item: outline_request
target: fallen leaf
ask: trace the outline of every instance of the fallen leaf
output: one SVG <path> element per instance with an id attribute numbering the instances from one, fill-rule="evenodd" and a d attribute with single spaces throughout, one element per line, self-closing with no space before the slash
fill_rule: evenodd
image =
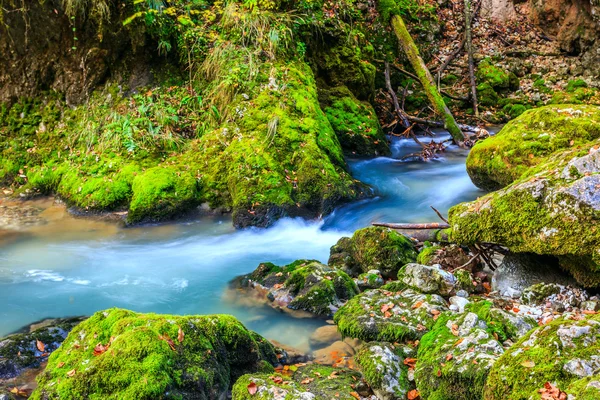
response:
<path id="1" fill-rule="evenodd" d="M 360 400 L 360 395 L 356 392 L 350 392 L 349 394 L 353 397 L 358 400 Z"/>
<path id="2" fill-rule="evenodd" d="M 300 384 L 308 384 L 312 382 L 313 380 L 314 382 L 314 378 L 306 378 L 300 382 L 302 383 Z"/>
<path id="3" fill-rule="evenodd" d="M 447 354 L 446 357 L 446 361 L 448 361 L 452 360 L 453 356 L 452 354 Z"/>
<path id="4" fill-rule="evenodd" d="M 522 366 L 527 368 L 531 368 L 535 367 L 535 363 L 534 362 L 530 360 L 526 360 L 521 363 Z"/>
<path id="5" fill-rule="evenodd" d="M 437 377 L 441 377 L 442 373 L 441 370 L 438 369 L 437 374 L 436 373 Z"/>
<path id="6" fill-rule="evenodd" d="M 57 364 L 57 368 L 61 368 L 66 364 L 63 362 L 61 362 Z"/>
<path id="7" fill-rule="evenodd" d="M 458 326 L 457 324 L 453 324 L 451 328 L 451 331 L 454 336 L 458 336 L 459 332 L 458 331 Z"/>
<path id="8" fill-rule="evenodd" d="M 384 314 L 384 318 L 389 318 L 393 315 L 388 311 L 385 311 Z"/>
<path id="9" fill-rule="evenodd" d="M 39 340 L 36 340 L 36 345 L 37 349 L 41 352 L 44 352 L 45 350 L 45 344 Z"/>
<path id="10" fill-rule="evenodd" d="M 276 377 L 272 377 L 274 378 L 272 379 L 274 383 L 281 384 L 283 382 L 283 378 L 279 376 L 274 376 Z"/>
<path id="11" fill-rule="evenodd" d="M 413 389 L 407 393 L 407 397 L 409 400 L 413 400 L 417 399 L 420 395 L 419 391 L 415 389 Z"/>
<path id="12" fill-rule="evenodd" d="M 258 389 L 256 383 L 252 382 L 247 386 L 248 393 L 251 395 L 255 395 L 256 394 Z"/>
<path id="13" fill-rule="evenodd" d="M 422 306 L 423 304 L 423 302 L 421 301 L 419 301 L 415 303 L 412 307 L 412 309 L 416 309 Z"/>
<path id="14" fill-rule="evenodd" d="M 391 308 L 389 304 L 384 304 L 383 306 L 382 304 L 381 311 L 383 313 L 385 313 Z"/>
<path id="15" fill-rule="evenodd" d="M 106 346 L 101 343 L 99 343 L 94 347 L 93 354 L 95 356 L 99 356 L 108 350 L 110 344 L 107 344 Z"/>
<path id="16" fill-rule="evenodd" d="M 77 370 L 73 369 L 69 371 L 68 370 L 67 375 L 69 377 L 73 377 L 75 375 L 76 371 Z"/>
<path id="17" fill-rule="evenodd" d="M 184 339 L 185 334 L 184 333 L 180 326 L 178 332 L 178 339 L 179 343 L 182 343 Z"/>
<path id="18" fill-rule="evenodd" d="M 436 316 L 440 314 L 440 311 L 436 309 L 433 309 L 429 312 L 433 315 Z"/>
<path id="19" fill-rule="evenodd" d="M 567 400 L 567 394 L 559 389 L 558 387 L 549 382 L 546 382 L 543 389 L 539 389 L 538 391 L 541 395 L 541 400 Z"/>
<path id="20" fill-rule="evenodd" d="M 591 310 L 583 310 L 582 313 L 585 314 L 590 315 L 594 315 L 598 312 Z"/>

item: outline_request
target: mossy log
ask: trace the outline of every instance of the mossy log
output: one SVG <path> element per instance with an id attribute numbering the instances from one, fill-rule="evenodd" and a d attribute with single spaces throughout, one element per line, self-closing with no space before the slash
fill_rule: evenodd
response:
<path id="1" fill-rule="evenodd" d="M 464 142 L 465 138 L 463 133 L 459 127 L 449 109 L 437 89 L 432 76 L 421 57 L 417 48 L 401 17 L 396 14 L 391 20 L 392 27 L 423 87 L 427 96 L 434 108 L 436 112 L 442 116 L 444 120 L 444 126 L 452 136 L 455 141 L 460 145 Z"/>

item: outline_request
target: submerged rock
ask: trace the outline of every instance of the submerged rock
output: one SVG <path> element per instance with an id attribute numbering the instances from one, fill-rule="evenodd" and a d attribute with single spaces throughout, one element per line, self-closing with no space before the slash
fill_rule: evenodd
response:
<path id="1" fill-rule="evenodd" d="M 576 285 L 576 281 L 561 269 L 560 269 L 557 258 L 524 253 L 520 254 L 509 253 L 504 258 L 501 264 L 494 272 L 492 279 L 492 289 L 499 292 L 501 296 L 514 297 L 520 297 L 524 289 L 535 284 L 543 282 L 548 283 L 555 283 L 565 285 Z"/>
<path id="2" fill-rule="evenodd" d="M 600 317 L 596 315 L 588 318 L 580 317 L 576 320 L 561 319 L 539 327 L 528 333 L 509 349 L 505 353 L 493 366 L 485 385 L 484 398 L 491 400 L 501 400 L 527 399 L 534 395 L 549 381 L 563 391 L 582 378 L 592 377 L 600 366 Z"/>
<path id="3" fill-rule="evenodd" d="M 395 348 L 392 344 L 385 342 L 371 342 L 364 345 L 358 353 L 355 358 L 363 373 L 365 380 L 379 400 L 383 400 L 404 399 L 409 389 L 409 382 L 407 372 L 407 367 L 404 363 L 404 356 L 401 350 Z"/>
<path id="4" fill-rule="evenodd" d="M 331 249 L 328 264 L 333 267 L 342 269 L 352 276 L 356 276 L 374 269 L 378 270 L 384 278 L 395 278 L 401 267 L 408 263 L 415 261 L 417 253 L 412 242 L 404 236 L 389 228 L 377 227 L 370 227 L 356 231 L 351 238 L 342 238 Z"/>
<path id="5" fill-rule="evenodd" d="M 286 400 L 291 399 L 306 400 L 331 399 L 356 400 L 360 389 L 355 387 L 360 386 L 360 373 L 346 369 L 337 368 L 312 364 L 301 366 L 290 376 L 278 374 L 248 374 L 239 378 L 232 389 L 232 400 L 251 400 L 255 399 L 266 400 Z M 249 393 L 256 389 L 254 394 Z"/>
<path id="6" fill-rule="evenodd" d="M 336 310 L 348 300 L 360 292 L 353 280 L 343 271 L 331 268 L 317 261 L 298 260 L 293 263 L 280 267 L 270 263 L 261 263 L 253 273 L 234 279 L 231 287 L 252 290 L 272 307 L 284 310 L 301 310 L 318 316 L 327 317 L 333 315 Z"/>
<path id="7" fill-rule="evenodd" d="M 452 273 L 442 270 L 439 265 L 429 266 L 411 263 L 404 266 L 398 273 L 398 280 L 409 287 L 422 293 L 433 294 L 438 294 L 444 296 L 448 296 L 454 291 L 457 281 Z"/>
<path id="8" fill-rule="evenodd" d="M 383 288 L 371 290 L 354 297 L 344 306 L 340 308 L 334 316 L 334 320 L 338 326 L 339 331 L 343 336 L 356 338 L 367 341 L 381 341 L 394 342 L 406 339 L 418 339 L 427 332 L 434 322 L 434 316 L 448 309 L 446 301 L 439 295 L 422 294 L 410 289 L 399 292 L 388 291 L 385 285 Z"/>
<path id="9" fill-rule="evenodd" d="M 277 361 L 275 350 L 269 342 L 257 334 L 248 330 L 233 317 L 224 315 L 187 316 L 140 314 L 120 309 L 110 309 L 98 312 L 72 330 L 59 349 L 52 354 L 45 371 L 38 377 L 39 386 L 33 394 L 31 399 L 66 398 L 127 398 L 150 399 L 169 397 L 208 399 L 222 398 L 238 377 L 246 373 L 261 371 L 273 371 L 273 366 Z"/>
<path id="10" fill-rule="evenodd" d="M 4 338 L 0 339 L 0 379 L 10 379 L 22 374 L 24 370 L 34 368 L 40 367 L 41 363 L 47 361 L 49 356 L 57 349 L 65 339 L 70 331 L 85 318 L 68 318 L 42 321 L 41 323 L 31 325 L 28 332 L 10 335 Z"/>

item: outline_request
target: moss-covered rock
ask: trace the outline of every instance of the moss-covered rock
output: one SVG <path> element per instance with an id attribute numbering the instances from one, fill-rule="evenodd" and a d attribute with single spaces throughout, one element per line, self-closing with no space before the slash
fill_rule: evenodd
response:
<path id="1" fill-rule="evenodd" d="M 416 384 L 421 396 L 426 399 L 430 398 L 451 400 L 466 399 L 477 400 L 482 398 L 483 386 L 490 368 L 499 356 L 504 353 L 503 347 L 488 328 L 487 323 L 472 312 L 466 312 L 459 314 L 443 313 L 433 328 L 420 340 L 415 375 Z"/>
<path id="2" fill-rule="evenodd" d="M 388 141 L 383 132 L 376 114 L 372 106 L 367 102 L 361 102 L 348 90 L 344 87 L 329 90 L 327 104 L 322 107 L 344 150 L 352 154 L 357 155 L 373 156 L 378 155 L 382 156 L 390 154 L 390 150 L 388 145 Z"/>
<path id="3" fill-rule="evenodd" d="M 528 111 L 509 123 L 497 134 L 476 144 L 471 151 L 467 159 L 467 170 L 472 180 L 477 186 L 486 190 L 497 190 L 515 181 L 522 176 L 530 167 L 538 165 L 551 155 L 558 151 L 578 146 L 600 137 L 600 109 L 592 106 L 576 106 L 559 105 L 542 107 Z"/>
<path id="4" fill-rule="evenodd" d="M 292 368 L 297 368 L 291 375 L 273 374 L 248 374 L 239 378 L 232 389 L 232 400 L 250 400 L 254 399 L 269 400 L 286 400 L 296 399 L 300 400 L 333 399 L 355 400 L 357 395 L 355 387 L 360 384 L 361 374 L 355 371 L 313 364 Z M 251 395 L 248 388 L 256 386 L 256 393 Z"/>
<path id="5" fill-rule="evenodd" d="M 590 377 L 583 378 L 572 383 L 564 391 L 574 400 L 594 400 L 600 398 L 600 376 L 596 374 Z"/>
<path id="6" fill-rule="evenodd" d="M 533 167 L 519 180 L 506 188 L 486 195 L 473 202 L 455 206 L 449 211 L 453 240 L 466 246 L 478 242 L 501 243 L 514 252 L 527 252 L 558 257 L 561 266 L 570 272 L 579 283 L 587 287 L 600 286 L 600 234 L 598 230 L 600 215 L 600 200 L 597 189 L 600 179 L 597 149 L 600 143 L 596 141 L 557 153 L 538 166 Z"/>
<path id="7" fill-rule="evenodd" d="M 384 288 L 371 290 L 356 296 L 334 314 L 334 320 L 338 327 L 339 332 L 346 337 L 356 338 L 367 341 L 380 341 L 395 342 L 407 339 L 417 339 L 427 332 L 434 322 L 434 316 L 447 309 L 447 302 L 438 295 L 431 295 L 421 294 L 409 289 L 398 292 L 393 292 Z"/>
<path id="8" fill-rule="evenodd" d="M 385 342 L 371 342 L 364 345 L 359 351 L 355 357 L 356 362 L 360 367 L 366 381 L 378 399 L 384 400 L 403 399 L 405 398 L 410 386 L 407 373 L 407 366 L 403 364 L 404 359 L 404 355 L 401 350 L 395 348 L 392 344 Z"/>
<path id="9" fill-rule="evenodd" d="M 339 307 L 358 293 L 359 289 L 353 280 L 343 271 L 331 268 L 317 261 L 298 260 L 288 265 L 280 267 L 270 263 L 261 263 L 255 271 L 250 274 L 236 278 L 232 283 L 232 287 L 252 290 L 259 296 L 264 298 L 271 307 L 284 310 L 301 310 L 318 316 L 327 317 L 332 316 Z"/>
<path id="10" fill-rule="evenodd" d="M 478 82 L 489 84 L 494 90 L 516 90 L 519 86 L 519 81 L 515 74 L 509 71 L 506 71 L 496 65 L 489 59 L 484 59 L 478 64 L 477 73 Z"/>
<path id="11" fill-rule="evenodd" d="M 328 264 L 333 267 L 342 269 L 352 276 L 374 269 L 379 270 L 384 278 L 395 278 L 399 270 L 403 265 L 415 261 L 417 253 L 411 241 L 404 236 L 391 229 L 379 227 L 370 227 L 356 231 L 351 238 L 341 238 L 336 245 L 332 246 Z"/>
<path id="12" fill-rule="evenodd" d="M 522 399 L 529 399 L 533 396 L 539 396 L 538 391 L 543 388 L 546 382 L 550 382 L 563 391 L 580 379 L 592 376 L 600 366 L 599 350 L 600 322 L 597 316 L 575 320 L 560 319 L 531 331 L 504 353 L 492 367 L 485 385 L 484 398 L 492 400 L 499 399 L 509 400 Z"/>
<path id="13" fill-rule="evenodd" d="M 356 278 L 354 280 L 358 287 L 361 292 L 366 290 L 379 288 L 385 284 L 383 278 L 378 270 L 371 270 L 367 272 L 362 274 L 361 274 Z"/>
<path id="14" fill-rule="evenodd" d="M 147 220 L 152 221 L 158 221 L 171 218 L 182 213 L 199 202 L 198 184 L 196 178 L 187 171 L 178 171 L 165 167 L 155 167 L 147 170 L 135 177 L 132 184 L 132 190 L 133 194 L 129 208 L 128 222 L 133 223 Z"/>
<path id="15" fill-rule="evenodd" d="M 148 314 L 139 314 L 119 308 L 98 312 L 72 330 L 59 349 L 52 354 L 45 371 L 38 377 L 39 386 L 33 394 L 31 399 L 74 399 L 78 398 L 105 399 L 135 398 L 142 399 L 169 398 L 183 398 L 214 399 L 224 395 L 238 377 L 246 373 L 261 371 L 272 371 L 277 359 L 273 346 L 260 336 L 248 330 L 233 317 L 224 315 L 200 316 L 183 316 Z"/>

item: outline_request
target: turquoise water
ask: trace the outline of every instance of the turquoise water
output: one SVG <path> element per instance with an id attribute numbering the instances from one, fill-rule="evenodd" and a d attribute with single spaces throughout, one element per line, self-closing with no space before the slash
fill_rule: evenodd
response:
<path id="1" fill-rule="evenodd" d="M 187 314 L 227 313 L 235 315 L 250 328 L 269 338 L 304 349 L 308 347 L 307 336 L 325 321 L 309 319 L 296 319 L 266 307 L 247 307 L 230 301 L 224 294 L 228 282 L 236 276 L 252 271 L 260 262 L 269 261 L 282 264 L 301 258 L 327 261 L 330 247 L 341 237 L 377 221 L 393 222 L 436 221 L 438 217 L 429 209 L 430 204 L 444 212 L 455 203 L 473 199 L 482 193 L 470 183 L 465 168 L 466 151 L 451 147 L 443 159 L 427 162 L 399 162 L 401 156 L 417 151 L 417 145 L 413 141 L 394 140 L 392 157 L 348 161 L 355 177 L 373 186 L 377 196 L 371 199 L 343 206 L 322 220 L 283 219 L 269 229 L 233 230 L 229 217 L 205 217 L 194 220 L 163 225 L 123 228 L 110 223 L 70 217 L 61 206 L 52 206 L 44 212 L 49 221 L 46 225 L 30 229 L 24 237 L 0 248 L 0 337 L 30 323 L 48 317 L 87 315 L 107 307 L 122 307 L 143 312 Z"/>

